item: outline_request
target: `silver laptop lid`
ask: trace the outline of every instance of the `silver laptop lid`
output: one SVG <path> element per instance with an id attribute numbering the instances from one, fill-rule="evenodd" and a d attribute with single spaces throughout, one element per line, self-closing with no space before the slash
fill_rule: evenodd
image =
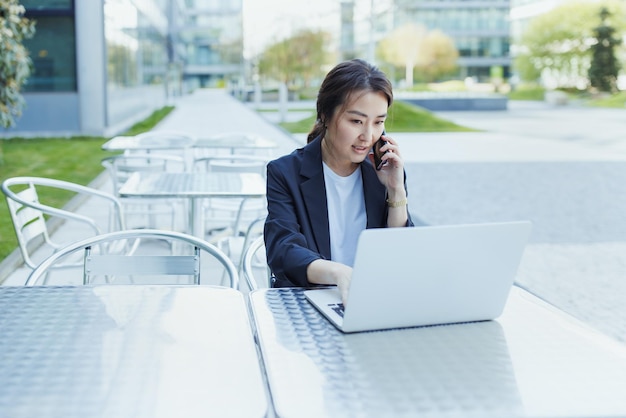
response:
<path id="1" fill-rule="evenodd" d="M 531 230 L 531 223 L 527 221 L 510 222 L 401 228 L 368 229 L 362 232 L 359 239 L 352 280 L 343 322 L 343 331 L 347 332 L 494 319 L 501 315 Z"/>

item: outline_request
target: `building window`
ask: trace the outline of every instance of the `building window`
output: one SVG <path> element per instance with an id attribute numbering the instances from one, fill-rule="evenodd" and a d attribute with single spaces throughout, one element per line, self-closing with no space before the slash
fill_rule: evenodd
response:
<path id="1" fill-rule="evenodd" d="M 33 38 L 25 40 L 24 44 L 29 51 L 33 64 L 33 70 L 24 88 L 25 92 L 50 92 L 77 91 L 75 43 L 75 29 L 73 16 L 55 15 L 48 16 L 42 15 L 26 15 L 36 21 L 35 27 L 36 32 Z"/>
<path id="2" fill-rule="evenodd" d="M 47 10 L 45 11 L 58 10 L 73 10 L 73 0 L 22 0 L 21 3 L 25 8 L 28 11 Z"/>

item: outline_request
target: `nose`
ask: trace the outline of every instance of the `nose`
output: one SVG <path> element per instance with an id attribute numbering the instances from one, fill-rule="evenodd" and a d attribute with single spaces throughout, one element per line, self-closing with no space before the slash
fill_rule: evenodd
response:
<path id="1" fill-rule="evenodd" d="M 375 134 L 375 130 L 372 126 L 366 125 L 365 124 L 361 136 L 364 141 L 372 141 L 376 138 L 374 138 Z"/>

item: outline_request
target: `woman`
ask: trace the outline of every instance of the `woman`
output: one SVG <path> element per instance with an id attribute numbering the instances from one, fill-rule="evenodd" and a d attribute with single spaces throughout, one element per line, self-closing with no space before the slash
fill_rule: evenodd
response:
<path id="1" fill-rule="evenodd" d="M 384 134 L 384 125 L 393 96 L 391 83 L 380 70 L 362 60 L 342 62 L 328 73 L 319 90 L 317 102 L 317 121 L 308 136 L 308 145 L 269 163 L 267 169 L 267 190 L 268 214 L 264 232 L 268 263 L 275 277 L 274 287 L 325 285 L 337 285 L 345 302 L 350 281 L 358 237 L 362 229 L 369 228 L 413 226 L 407 207 L 404 165 L 397 142 Z M 381 168 L 376 171 L 371 150 L 378 138 L 386 141 L 380 149 L 383 154 Z M 371 255 L 384 260 L 384 243 L 381 243 L 381 253 Z"/>

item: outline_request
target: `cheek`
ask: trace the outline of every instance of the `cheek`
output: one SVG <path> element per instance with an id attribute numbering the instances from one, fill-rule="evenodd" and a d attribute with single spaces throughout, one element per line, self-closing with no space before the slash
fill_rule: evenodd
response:
<path id="1" fill-rule="evenodd" d="M 336 132 L 337 134 L 337 139 L 341 142 L 347 142 L 351 141 L 354 136 L 358 136 L 357 130 L 352 126 L 348 124 L 340 124 L 337 128 Z"/>

